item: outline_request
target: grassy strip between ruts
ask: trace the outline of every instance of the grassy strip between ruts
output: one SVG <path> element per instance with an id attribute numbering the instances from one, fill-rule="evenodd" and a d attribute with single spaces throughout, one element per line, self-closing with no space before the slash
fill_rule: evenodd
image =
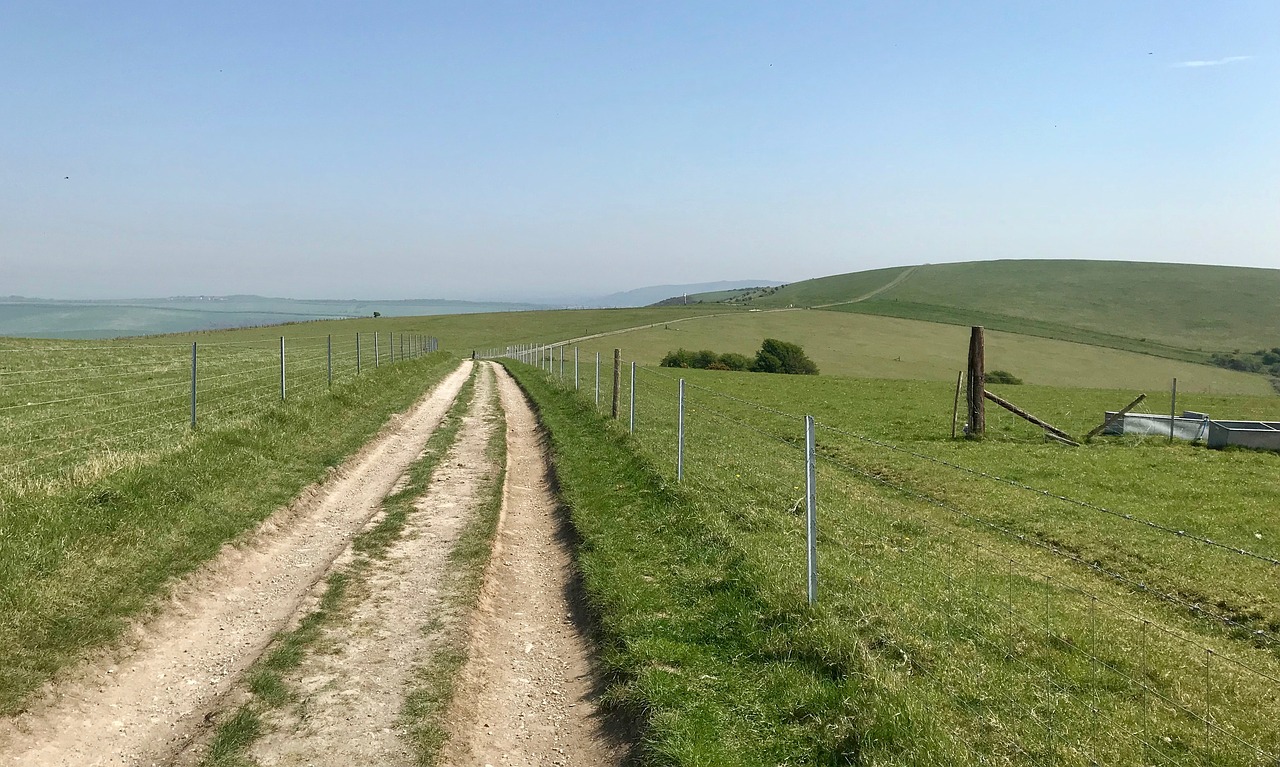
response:
<path id="1" fill-rule="evenodd" d="M 234 715 L 218 727 L 202 763 L 206 767 L 235 767 L 251 763 L 244 754 L 264 730 L 263 716 L 269 709 L 282 707 L 296 699 L 285 678 L 286 674 L 298 666 L 320 637 L 325 624 L 342 616 L 362 586 L 374 561 L 384 558 L 390 545 L 400 537 L 415 501 L 425 493 L 437 468 L 455 442 L 474 389 L 474 373 L 460 391 L 447 415 L 428 440 L 422 458 L 409 468 L 407 481 L 401 489 L 386 498 L 383 504 L 384 515 L 376 524 L 360 533 L 351 543 L 355 555 L 348 565 L 332 572 L 326 577 L 324 593 L 316 609 L 304 617 L 294 629 L 282 632 L 275 638 L 270 649 L 246 675 L 251 698 L 237 709 Z"/>
<path id="2" fill-rule="evenodd" d="M 503 502 L 506 472 L 507 448 L 502 410 L 496 385 L 492 392 L 493 401 L 490 413 L 495 424 L 489 433 L 486 455 L 487 464 L 498 469 L 481 489 L 479 495 L 480 503 L 473 511 L 448 557 L 450 578 L 441 591 L 445 606 L 440 623 L 431 627 L 440 630 L 440 640 L 434 652 L 415 670 L 402 716 L 402 720 L 418 764 L 425 766 L 438 764 L 441 748 L 448 736 L 442 720 L 454 696 L 458 675 L 468 658 L 469 616 L 480 592 Z"/>
<path id="3" fill-rule="evenodd" d="M 756 573 L 714 525 L 706 525 L 693 496 L 666 484 L 657 470 L 635 452 L 626 436 L 609 427 L 589 404 L 554 386 L 531 366 L 508 365 L 535 403 L 548 431 L 561 494 L 581 539 L 578 558 L 591 606 L 599 615 L 601 658 L 612 681 L 608 700 L 647 721 L 640 754 L 645 763 L 663 765 L 813 765 L 853 763 L 861 735 L 887 724 L 885 695 L 866 695 L 858 676 L 843 673 L 822 658 L 802 637 L 811 619 L 800 603 L 788 608 L 767 598 Z M 798 641 L 786 652 L 780 650 L 779 640 L 788 634 Z"/>
<path id="4" fill-rule="evenodd" d="M 146 610 L 173 579 L 189 572 L 216 554 L 222 545 L 257 524 L 368 441 L 391 415 L 406 408 L 457 365 L 456 357 L 435 353 L 335 387 L 330 395 L 278 405 L 235 427 L 200 433 L 164 462 L 130 467 L 91 484 L 57 493 L 26 496 L 8 505 L 0 525 L 0 653 L 0 714 L 17 711 L 33 690 L 92 648 L 115 640 L 131 618 Z"/>

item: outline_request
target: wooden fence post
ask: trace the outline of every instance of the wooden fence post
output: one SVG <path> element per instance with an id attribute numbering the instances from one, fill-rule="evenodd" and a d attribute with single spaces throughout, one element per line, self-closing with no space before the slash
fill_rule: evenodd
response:
<path id="1" fill-rule="evenodd" d="M 968 427 L 965 435 L 971 439 L 981 439 L 985 432 L 985 353 L 984 330 L 982 326 L 972 326 L 968 359 L 968 371 L 966 379 L 966 389 L 968 417 Z"/>

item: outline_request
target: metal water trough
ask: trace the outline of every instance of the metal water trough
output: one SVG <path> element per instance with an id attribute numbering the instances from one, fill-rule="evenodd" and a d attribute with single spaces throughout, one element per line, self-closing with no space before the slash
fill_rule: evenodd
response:
<path id="1" fill-rule="evenodd" d="M 1280 451 L 1280 421 L 1213 420 L 1203 413 L 1188 411 L 1181 416 L 1173 419 L 1172 436 L 1178 439 L 1196 442 L 1203 440 L 1209 448 L 1236 446 L 1276 451 Z M 1103 433 L 1114 435 L 1127 434 L 1138 434 L 1150 436 L 1170 436 L 1170 416 L 1129 413 L 1114 422 Z M 1114 415 L 1115 411 L 1108 411 L 1106 417 Z"/>
<path id="2" fill-rule="evenodd" d="M 1276 451 L 1280 451 L 1280 422 L 1270 421 L 1244 421 L 1210 420 L 1209 425 L 1207 444 L 1210 448 L 1220 448 L 1228 446 L 1237 446 Z"/>
<path id="3" fill-rule="evenodd" d="M 1131 434 L 1168 437 L 1170 433 L 1170 416 L 1164 415 L 1128 413 L 1110 424 L 1104 433 L 1110 435 Z M 1204 413 L 1184 412 L 1183 416 L 1173 419 L 1173 434 L 1175 438 L 1194 442 L 1204 439 L 1210 422 Z M 1113 416 L 1116 411 L 1107 411 L 1106 418 Z"/>

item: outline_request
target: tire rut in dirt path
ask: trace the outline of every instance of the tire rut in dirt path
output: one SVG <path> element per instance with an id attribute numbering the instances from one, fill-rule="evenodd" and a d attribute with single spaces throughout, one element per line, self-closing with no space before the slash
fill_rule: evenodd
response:
<path id="1" fill-rule="evenodd" d="M 458 686 L 450 727 L 452 735 L 443 763 L 460 767 L 569 765 L 587 767 L 623 764 L 629 751 L 625 739 L 608 726 L 598 701 L 599 681 L 594 669 L 592 648 L 582 624 L 574 618 L 581 610 L 576 598 L 567 522 L 549 482 L 547 457 L 536 418 L 527 399 L 507 373 L 498 368 L 498 387 L 507 419 L 508 463 L 502 513 L 479 605 L 467 664 Z"/>
<path id="2" fill-rule="evenodd" d="M 370 561 L 354 587 L 358 596 L 322 627 L 318 641 L 298 667 L 288 673 L 287 683 L 297 700 L 266 717 L 268 733 L 251 747 L 249 757 L 262 767 L 305 765 L 316 767 L 417 765 L 414 750 L 401 728 L 405 698 L 417 668 L 441 647 L 447 622 L 459 620 L 458 607 L 442 597 L 450 579 L 450 555 L 458 538 L 481 504 L 500 470 L 488 457 L 489 441 L 498 425 L 491 364 L 482 363 L 474 397 L 455 440 L 433 474 L 427 493 L 415 501 L 400 538 L 388 546 L 385 557 Z"/>
<path id="3" fill-rule="evenodd" d="M 90 661 L 66 676 L 31 712 L 0 721 L 0 764 L 42 766 L 151 765 L 165 762 L 189 740 L 240 674 L 251 664 L 295 612 L 298 604 L 372 515 L 405 469 L 416 459 L 470 373 L 473 363 L 465 362 L 404 414 L 394 417 L 387 427 L 329 480 L 307 489 L 293 505 L 274 514 L 240 546 L 227 546 L 214 560 L 178 585 L 158 614 L 133 630 L 114 652 L 115 664 Z"/>

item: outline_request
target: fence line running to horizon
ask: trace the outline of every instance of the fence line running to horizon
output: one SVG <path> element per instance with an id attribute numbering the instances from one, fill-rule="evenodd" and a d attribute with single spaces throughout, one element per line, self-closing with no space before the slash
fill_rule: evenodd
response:
<path id="1" fill-rule="evenodd" d="M 438 349 L 438 340 L 427 334 L 404 332 L 298 336 L 236 341 L 157 343 L 16 344 L 0 347 L 0 480 L 10 492 L 84 483 L 105 476 L 146 456 L 173 449 L 194 431 L 225 428 L 256 416 L 277 404 L 318 396 L 383 366 L 414 358 Z"/>
<path id="2" fill-rule="evenodd" d="M 842 424 L 816 423 L 816 609 L 848 615 L 850 632 L 862 630 L 870 612 L 881 627 L 868 639 L 897 658 L 946 657 L 949 663 L 903 662 L 939 702 L 963 697 L 973 740 L 958 744 L 975 764 L 998 758 L 1040 764 L 1280 764 L 1280 640 L 1276 625 L 1241 617 L 1096 562 L 1053 540 L 1030 534 L 992 512 L 979 500 L 929 482 L 986 482 L 1030 512 L 1060 504 L 1116 531 L 1117 541 L 1140 546 L 1151 535 L 1162 550 L 1274 582 L 1277 571 L 1275 558 L 1166 525 L 859 434 Z M 664 370 L 624 361 L 619 372 L 618 423 L 670 481 L 687 486 L 712 513 L 747 531 L 742 535 L 771 552 L 761 559 L 785 561 L 797 601 L 806 599 L 805 439 L 804 416 L 696 385 Z M 608 414 L 613 401 L 613 360 L 583 359 L 567 346 L 530 344 L 486 351 L 485 356 L 523 361 Z M 907 468 L 923 465 L 942 473 L 922 480 Z"/>

